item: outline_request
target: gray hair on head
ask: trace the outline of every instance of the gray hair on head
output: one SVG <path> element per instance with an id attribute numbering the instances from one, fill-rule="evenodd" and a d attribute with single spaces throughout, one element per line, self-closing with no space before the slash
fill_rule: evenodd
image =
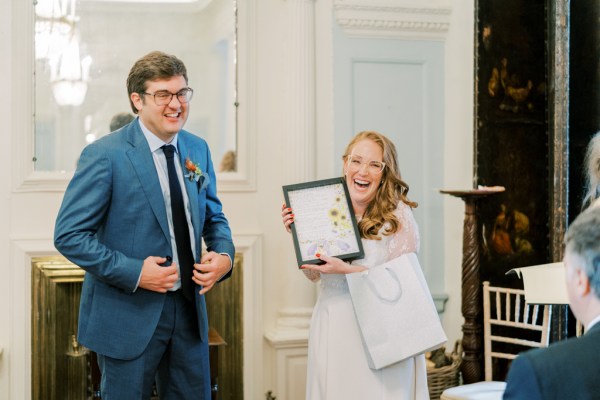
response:
<path id="1" fill-rule="evenodd" d="M 593 292 L 595 293 L 596 297 L 600 298 L 600 207 L 593 207 L 581 213 L 573 222 L 565 235 L 565 251 L 580 257 L 583 262 L 582 267 L 588 278 Z"/>

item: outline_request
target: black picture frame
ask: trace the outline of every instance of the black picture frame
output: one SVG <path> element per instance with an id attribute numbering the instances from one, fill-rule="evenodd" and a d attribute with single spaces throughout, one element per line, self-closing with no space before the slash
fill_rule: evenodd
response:
<path id="1" fill-rule="evenodd" d="M 294 214 L 294 222 L 291 227 L 298 267 L 304 264 L 324 264 L 321 260 L 314 255 L 318 253 L 334 256 L 343 260 L 350 261 L 364 257 L 364 251 L 346 182 L 341 178 L 333 178 L 282 186 L 286 204 Z"/>

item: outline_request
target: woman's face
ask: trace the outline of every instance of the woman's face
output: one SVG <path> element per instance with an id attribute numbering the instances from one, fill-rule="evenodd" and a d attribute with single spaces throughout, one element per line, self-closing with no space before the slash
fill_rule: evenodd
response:
<path id="1" fill-rule="evenodd" d="M 359 141 L 352 147 L 344 164 L 344 171 L 350 195 L 355 212 L 359 215 L 364 214 L 365 209 L 374 198 L 380 185 L 383 175 L 379 167 L 383 161 L 383 151 L 380 146 L 370 139 L 364 139 Z"/>

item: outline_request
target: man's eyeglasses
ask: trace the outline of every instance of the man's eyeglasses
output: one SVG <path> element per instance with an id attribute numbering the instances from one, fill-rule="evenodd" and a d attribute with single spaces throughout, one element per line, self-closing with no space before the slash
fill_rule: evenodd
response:
<path id="1" fill-rule="evenodd" d="M 177 96 L 178 101 L 183 104 L 184 103 L 188 103 L 191 99 L 193 95 L 193 90 L 190 88 L 185 88 L 176 93 L 172 93 L 166 90 L 156 91 L 155 93 L 151 93 L 143 92 L 144 96 L 145 95 L 153 96 L 155 104 L 158 106 L 162 106 L 167 105 L 172 101 L 173 96 Z"/>
<path id="2" fill-rule="evenodd" d="M 366 165 L 369 172 L 375 175 L 382 173 L 385 166 L 385 162 L 375 161 L 363 161 L 361 156 L 351 155 L 346 155 L 346 159 L 348 164 L 348 168 L 354 171 L 360 170 L 363 164 Z"/>

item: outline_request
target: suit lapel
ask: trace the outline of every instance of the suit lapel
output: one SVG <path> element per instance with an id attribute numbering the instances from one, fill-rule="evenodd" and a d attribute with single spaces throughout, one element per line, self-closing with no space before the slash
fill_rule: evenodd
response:
<path id="1" fill-rule="evenodd" d="M 194 231 L 196 246 L 196 253 L 200 255 L 200 241 L 201 233 L 199 228 L 200 224 L 199 211 L 197 206 L 198 202 L 198 192 L 199 184 L 195 180 L 184 177 L 185 187 L 187 193 L 190 206 L 191 218 Z M 198 162 L 197 157 L 193 152 L 191 147 L 187 141 L 183 131 L 179 133 L 178 140 L 179 154 L 181 166 L 184 176 L 189 173 L 188 172 L 185 167 L 185 161 L 187 157 L 194 162 Z"/>
<path id="2" fill-rule="evenodd" d="M 166 211 L 164 200 L 154 161 L 147 142 L 142 133 L 138 123 L 133 123 L 128 130 L 128 140 L 132 147 L 127 153 L 140 182 L 143 190 L 154 214 L 157 219 L 168 242 L 170 242 L 170 236 Z"/>

